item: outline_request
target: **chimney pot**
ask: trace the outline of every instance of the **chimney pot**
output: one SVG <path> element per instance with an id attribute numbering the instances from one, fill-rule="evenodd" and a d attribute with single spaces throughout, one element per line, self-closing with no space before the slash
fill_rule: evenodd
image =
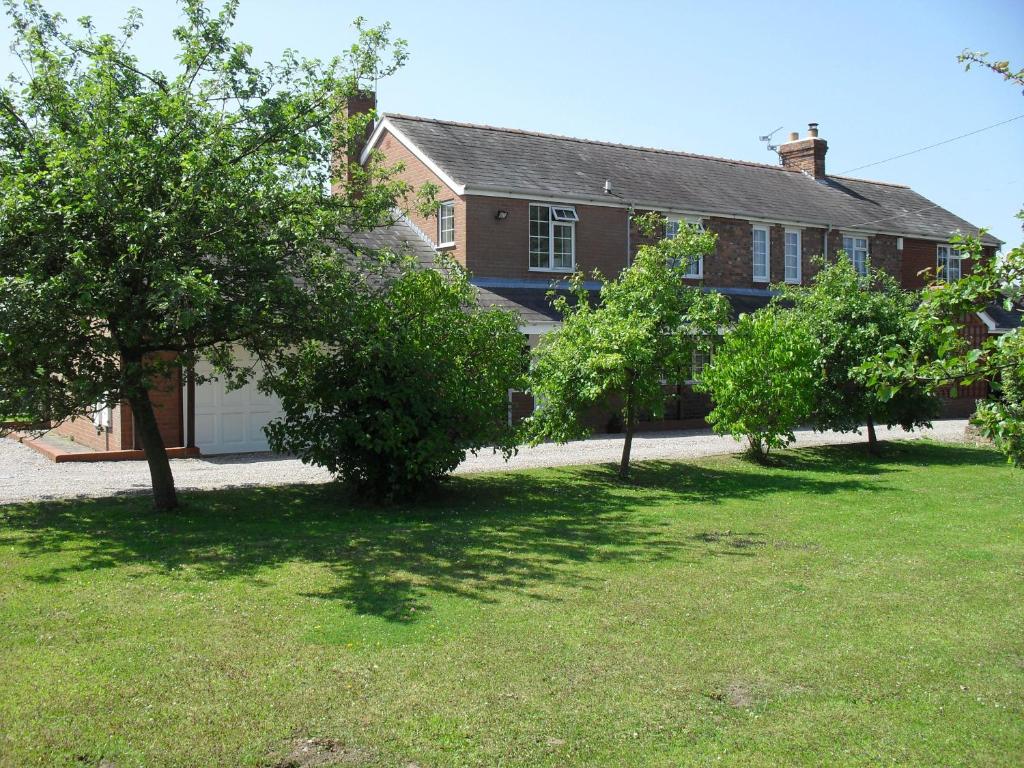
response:
<path id="1" fill-rule="evenodd" d="M 795 141 L 799 140 L 799 133 L 795 131 L 789 133 L 789 141 Z"/>
<path id="2" fill-rule="evenodd" d="M 808 138 L 818 138 L 818 123 L 809 123 L 808 128 Z"/>

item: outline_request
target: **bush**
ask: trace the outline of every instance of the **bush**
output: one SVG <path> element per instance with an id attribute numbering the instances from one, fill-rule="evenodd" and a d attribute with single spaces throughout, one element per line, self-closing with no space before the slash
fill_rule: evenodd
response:
<path id="1" fill-rule="evenodd" d="M 711 394 L 715 407 L 706 418 L 716 432 L 748 440 L 750 454 L 763 461 L 772 448 L 783 448 L 794 440 L 793 429 L 808 417 L 814 405 L 816 343 L 806 328 L 792 312 L 775 307 L 769 307 L 752 315 L 742 315 L 733 329 L 727 333 L 695 388 Z"/>
<path id="2" fill-rule="evenodd" d="M 362 277 L 328 275 L 320 292 L 322 321 L 314 337 L 282 356 L 263 386 L 280 396 L 286 416 L 269 424 L 267 432 L 273 450 L 294 453 L 304 462 L 324 466 L 363 497 L 386 500 L 410 496 L 437 482 L 463 460 L 466 452 L 492 446 L 510 457 L 517 443 L 508 421 L 508 391 L 521 385 L 527 359 L 516 315 L 503 310 L 478 308 L 466 272 L 449 263 L 443 271 L 419 268 L 410 262 Z"/>

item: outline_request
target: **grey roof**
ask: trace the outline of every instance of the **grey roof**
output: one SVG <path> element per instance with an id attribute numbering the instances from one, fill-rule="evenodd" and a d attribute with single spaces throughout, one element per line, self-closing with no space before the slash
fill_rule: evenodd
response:
<path id="1" fill-rule="evenodd" d="M 553 297 L 549 295 L 550 289 L 544 286 L 527 287 L 511 282 L 506 286 L 489 283 L 484 286 L 477 286 L 478 294 L 478 303 L 485 308 L 495 306 L 518 313 L 524 324 L 560 322 L 562 317 L 551 305 Z M 734 321 L 742 314 L 752 313 L 768 305 L 772 298 L 772 293 L 768 291 L 733 293 L 726 289 L 720 289 L 730 303 L 731 317 Z M 599 301 L 599 291 L 591 288 L 588 292 L 589 302 L 596 307 Z M 573 295 L 566 289 L 555 289 L 554 294 L 561 296 L 567 296 L 573 304 Z"/>
<path id="2" fill-rule="evenodd" d="M 431 267 L 435 262 L 435 251 L 429 240 L 407 219 L 402 217 L 388 227 L 382 227 L 365 232 L 350 234 L 349 238 L 356 247 L 373 251 L 384 250 L 400 255 L 413 255 L 421 265 Z"/>
<path id="3" fill-rule="evenodd" d="M 611 180 L 615 194 L 638 207 L 805 224 L 945 240 L 953 233 L 977 234 L 978 228 L 903 185 L 832 176 L 820 182 L 805 174 L 776 166 L 700 155 L 393 114 L 387 118 L 456 183 L 481 192 L 525 194 L 556 202 L 560 199 L 610 201 L 603 191 L 605 180 Z M 985 243 L 998 246 L 1002 242 L 986 234 Z"/>
<path id="4" fill-rule="evenodd" d="M 985 308 L 984 312 L 995 324 L 995 333 L 1004 333 L 1021 327 L 1024 316 L 1024 309 L 1017 307 L 1008 310 L 1000 303 L 996 302 L 989 305 Z"/>

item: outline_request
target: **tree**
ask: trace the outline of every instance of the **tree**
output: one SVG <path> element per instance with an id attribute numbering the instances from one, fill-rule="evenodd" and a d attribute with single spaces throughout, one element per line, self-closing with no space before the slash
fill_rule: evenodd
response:
<path id="1" fill-rule="evenodd" d="M 717 348 L 710 364 L 705 367 L 697 389 L 711 394 L 715 406 L 706 419 L 717 433 L 731 435 L 738 440 L 747 439 L 750 454 L 759 461 L 765 461 L 771 448 L 784 448 L 795 439 L 793 429 L 811 415 L 815 397 L 817 344 L 807 328 L 794 313 L 775 306 L 770 306 L 751 315 L 742 315 Z"/>
<path id="2" fill-rule="evenodd" d="M 838 260 L 821 266 L 809 287 L 781 286 L 780 301 L 789 306 L 816 342 L 814 403 L 809 422 L 818 430 L 855 431 L 866 425 L 870 451 L 877 451 L 876 424 L 899 425 L 907 430 L 927 425 L 938 413 L 939 403 L 934 394 L 921 384 L 904 387 L 897 394 L 883 393 L 867 383 L 858 373 L 859 366 L 883 349 L 896 345 L 910 345 L 914 333 L 913 320 L 915 306 L 919 299 L 916 293 L 903 290 L 893 278 L 883 271 L 869 268 L 865 276 L 859 276 L 851 261 L 841 251 Z"/>
<path id="3" fill-rule="evenodd" d="M 969 274 L 954 282 L 943 280 L 941 275 L 928 286 L 914 315 L 914 343 L 893 345 L 863 364 L 860 372 L 871 385 L 879 388 L 883 396 L 896 397 L 906 388 L 924 385 L 931 388 L 966 386 L 978 381 L 986 381 L 995 395 L 980 406 L 975 420 L 984 434 L 992 439 L 1013 464 L 1024 466 L 1024 429 L 1020 382 L 1024 376 L 1024 338 L 1020 328 L 985 340 L 978 346 L 972 346 L 960 331 L 963 318 L 997 302 L 1008 310 L 1024 302 L 1024 246 L 1019 246 L 996 258 L 986 258 L 980 239 L 972 236 L 955 236 L 950 242 L 972 266 Z M 1016 70 L 1006 61 L 990 61 L 987 53 L 965 50 L 958 58 L 969 71 L 972 64 L 981 64 L 1015 84 L 1024 85 L 1024 70 Z M 1017 216 L 1024 219 L 1024 209 Z"/>
<path id="4" fill-rule="evenodd" d="M 239 2 L 230 0 L 213 16 L 201 0 L 182 0 L 183 24 L 172 31 L 180 49 L 177 75 L 145 70 L 129 49 L 142 17 L 133 10 L 118 34 L 98 34 L 88 16 L 79 20 L 80 31 L 72 34 L 64 17 L 46 12 L 36 0 L 5 0 L 17 53 L 27 72 L 0 89 L 0 400 L 41 422 L 57 422 L 127 399 L 151 470 L 155 505 L 164 510 L 177 506 L 172 474 L 150 399 L 150 387 L 178 365 L 188 369 L 200 354 L 211 357 L 227 374 L 244 375 L 231 365 L 236 345 L 260 356 L 296 337 L 308 312 L 302 277 L 309 264 L 334 257 L 333 241 L 380 224 L 411 191 L 376 160 L 365 170 L 353 169 L 341 195 L 329 195 L 332 156 L 357 144 L 372 116 L 339 118 L 339 106 L 369 81 L 391 73 L 405 61 L 404 42 L 389 40 L 389 27 L 367 28 L 357 19 L 358 39 L 346 56 L 325 63 L 286 52 L 279 62 L 254 67 L 249 46 L 229 38 Z"/>
<path id="5" fill-rule="evenodd" d="M 424 269 L 407 260 L 325 268 L 313 277 L 318 320 L 308 339 L 281 353 L 279 363 L 263 385 L 279 395 L 286 416 L 269 424 L 268 435 L 273 449 L 294 453 L 305 462 L 325 467 L 361 495 L 378 501 L 411 496 L 433 485 L 463 460 L 466 454 L 491 446 L 509 456 L 516 448 L 515 433 L 508 420 L 508 391 L 521 386 L 527 358 L 516 315 L 503 309 L 480 309 L 466 272 L 453 262 L 445 262 L 440 269 Z"/>
<path id="6" fill-rule="evenodd" d="M 998 355 L 1008 364 L 1001 369 L 999 377 L 994 383 L 995 395 L 980 404 L 973 419 L 983 434 L 993 440 L 997 448 L 1006 455 L 1009 463 L 1019 467 L 1024 466 L 1024 336 L 1018 330 L 1004 338 Z"/>
<path id="7" fill-rule="evenodd" d="M 574 303 L 563 296 L 554 301 L 563 318 L 561 327 L 545 336 L 536 350 L 530 376 L 530 388 L 538 406 L 525 427 L 533 445 L 545 440 L 563 442 L 584 437 L 591 432 L 584 419 L 595 407 L 620 407 L 625 434 L 619 475 L 628 478 L 632 439 L 642 409 L 659 416 L 665 405 L 664 382 L 689 379 L 693 350 L 709 350 L 718 330 L 728 319 L 728 305 L 721 295 L 685 285 L 683 278 L 688 262 L 714 250 L 715 236 L 687 226 L 676 237 L 641 246 L 633 263 L 615 279 L 605 280 L 596 272 L 595 279 L 603 280 L 597 306 L 591 305 L 582 274 L 575 274 L 571 281 Z M 656 225 L 651 219 L 639 222 L 648 229 Z"/>

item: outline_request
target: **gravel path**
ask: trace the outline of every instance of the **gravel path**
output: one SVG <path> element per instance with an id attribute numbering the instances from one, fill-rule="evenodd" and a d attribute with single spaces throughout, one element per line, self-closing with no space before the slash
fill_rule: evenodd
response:
<path id="1" fill-rule="evenodd" d="M 9 439 L 0 439 L 0 504 L 24 501 L 109 496 L 150 491 L 149 469 L 144 461 L 55 464 L 31 449 Z M 296 459 L 275 457 L 268 454 L 247 454 L 196 459 L 177 459 L 171 461 L 178 489 L 206 489 L 242 486 L 329 482 L 330 477 L 326 471 L 304 465 Z M 511 470 L 540 467 L 618 462 L 622 446 L 622 436 L 601 436 L 561 446 L 549 444 L 523 449 L 507 463 L 500 456 L 489 453 L 469 458 L 456 470 L 461 473 Z M 716 436 L 705 430 L 644 433 L 634 439 L 632 454 L 633 460 L 682 459 L 741 451 L 743 446 L 730 438 Z M 927 437 L 943 441 L 958 442 L 963 440 L 966 420 L 936 421 L 933 429 L 908 434 L 900 430 L 878 429 L 879 439 L 909 439 Z M 866 438 L 855 434 L 819 433 L 803 430 L 797 432 L 797 446 L 860 442 Z"/>

